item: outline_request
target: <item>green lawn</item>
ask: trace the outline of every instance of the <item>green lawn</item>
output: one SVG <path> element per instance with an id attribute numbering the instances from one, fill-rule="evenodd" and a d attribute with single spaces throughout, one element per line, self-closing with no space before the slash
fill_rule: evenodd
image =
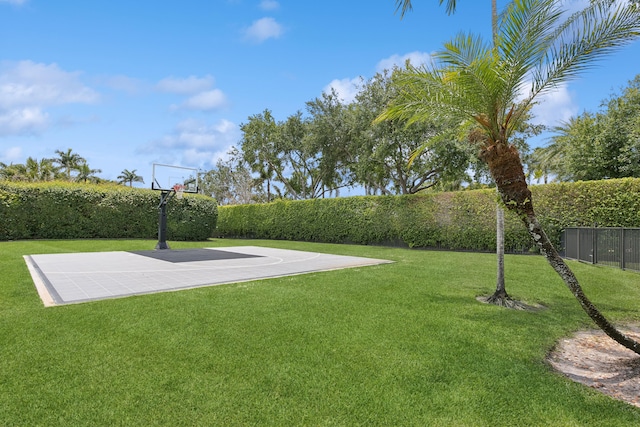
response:
<path id="1" fill-rule="evenodd" d="M 322 426 L 640 426 L 640 410 L 574 383 L 551 371 L 544 361 L 545 354 L 558 339 L 591 324 L 574 299 L 541 256 L 506 256 L 507 290 L 519 299 L 549 307 L 539 312 L 511 311 L 477 302 L 475 296 L 492 292 L 495 282 L 495 255 L 422 251 L 391 248 L 267 241 L 218 240 L 198 243 L 172 243 L 173 248 L 205 246 L 257 245 L 390 259 L 396 263 L 260 281 L 47 308 L 42 306 L 22 256 L 37 253 L 153 249 L 155 241 L 127 240 L 0 242 L 0 426 L 288 426 L 299 425 Z M 571 262 L 588 295 L 614 322 L 640 321 L 640 274 Z"/>

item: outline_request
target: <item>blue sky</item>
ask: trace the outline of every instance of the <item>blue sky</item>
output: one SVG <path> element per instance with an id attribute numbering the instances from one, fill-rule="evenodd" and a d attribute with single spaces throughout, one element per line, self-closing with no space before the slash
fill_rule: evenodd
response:
<path id="1" fill-rule="evenodd" d="M 414 10 L 401 21 L 392 0 L 347 1 L 257 0 L 91 0 L 0 0 L 0 162 L 23 163 L 29 158 L 53 157 L 55 151 L 71 149 L 86 158 L 91 168 L 103 170 L 98 176 L 113 180 L 125 169 L 134 170 L 145 179 L 145 188 L 151 183 L 151 165 L 155 162 L 208 169 L 240 139 L 239 124 L 268 107 L 278 120 L 284 120 L 330 87 L 335 87 L 347 102 L 354 95 L 353 82 L 411 58 L 415 62 L 422 61 L 460 31 L 490 34 L 490 0 L 460 1 L 455 15 L 449 16 L 436 0 L 414 0 Z M 640 73 L 640 41 L 623 48 L 569 86 L 561 87 L 536 108 L 537 121 L 551 126 L 585 110 L 596 111 L 601 102 Z M 584 4 L 588 0 L 565 0 L 572 9 Z M 498 0 L 499 9 L 508 2 Z"/>

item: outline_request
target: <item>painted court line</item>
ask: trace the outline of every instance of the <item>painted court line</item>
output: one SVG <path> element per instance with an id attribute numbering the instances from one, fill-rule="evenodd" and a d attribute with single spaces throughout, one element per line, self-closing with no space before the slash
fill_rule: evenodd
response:
<path id="1" fill-rule="evenodd" d="M 122 251 L 107 252 L 29 255 L 24 257 L 39 295 L 45 306 L 61 305 L 166 291 L 170 291 L 324 271 L 382 264 L 392 262 L 387 260 L 250 246 L 238 247 L 126 252 Z"/>

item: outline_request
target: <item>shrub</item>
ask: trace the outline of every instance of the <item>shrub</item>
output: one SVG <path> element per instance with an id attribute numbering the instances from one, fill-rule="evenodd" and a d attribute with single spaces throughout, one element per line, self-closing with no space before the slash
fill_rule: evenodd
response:
<path id="1" fill-rule="evenodd" d="M 0 240 L 27 239 L 114 238 L 157 238 L 159 193 L 155 191 L 108 184 L 82 184 L 62 182 L 26 183 L 0 182 Z M 172 199 L 168 205 L 167 226 L 168 238 L 174 240 L 204 240 L 210 237 L 216 225 L 217 209 L 215 200 L 201 195 L 186 195 L 182 200 Z"/>
<path id="2" fill-rule="evenodd" d="M 258 238 L 343 243 L 399 245 L 411 247 L 487 251 L 495 251 L 496 219 L 495 215 L 497 195 L 494 189 L 401 196 L 363 196 L 344 198 L 295 201 L 279 200 L 271 203 L 220 207 L 216 235 L 223 237 Z M 555 244 L 559 245 L 562 229 L 567 226 L 590 226 L 596 223 L 601 226 L 640 227 L 640 179 L 627 179 L 539 185 L 531 187 L 534 204 L 540 221 Z M 526 252 L 534 249 L 529 236 L 521 221 L 508 210 L 505 214 L 505 248 L 511 252 Z"/>

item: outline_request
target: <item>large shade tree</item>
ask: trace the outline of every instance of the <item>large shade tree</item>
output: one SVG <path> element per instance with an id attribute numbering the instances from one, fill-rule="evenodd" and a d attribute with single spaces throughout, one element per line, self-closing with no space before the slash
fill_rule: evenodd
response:
<path id="1" fill-rule="evenodd" d="M 353 153 L 351 149 L 352 135 L 352 129 L 347 120 L 347 106 L 343 103 L 335 90 L 331 90 L 329 93 L 325 93 L 311 101 L 306 103 L 306 110 L 308 114 L 307 138 L 309 138 L 309 144 L 314 147 L 319 155 L 317 159 L 317 172 L 322 188 L 322 196 L 329 195 L 338 195 L 340 189 L 352 185 L 353 177 L 350 167 L 353 160 Z"/>
<path id="2" fill-rule="evenodd" d="M 236 147 L 232 147 L 227 153 L 226 159 L 218 159 L 214 168 L 202 174 L 199 182 L 200 192 L 211 196 L 215 198 L 219 205 L 247 204 L 258 202 L 264 202 L 266 198 L 265 194 L 261 190 L 261 185 L 251 175 L 251 171 Z"/>
<path id="3" fill-rule="evenodd" d="M 393 96 L 394 89 L 392 74 L 399 71 L 396 67 L 395 71 L 379 73 L 363 84 L 349 110 L 352 136 L 351 140 L 353 157 L 350 167 L 357 182 L 364 186 L 368 194 L 413 194 L 439 185 L 443 187 L 449 184 L 459 182 L 467 178 L 466 171 L 472 153 L 456 137 L 456 132 L 451 130 L 453 124 L 441 121 L 406 127 L 401 121 L 388 121 L 372 124 L 373 120 L 384 110 Z M 438 140 L 431 144 L 429 150 L 424 150 L 410 165 L 407 161 L 410 155 L 428 139 L 438 135 Z"/>
<path id="4" fill-rule="evenodd" d="M 285 197 L 293 199 L 319 198 L 338 193 L 339 189 L 351 185 L 351 180 L 349 168 L 350 162 L 349 137 L 350 129 L 346 120 L 346 108 L 340 101 L 336 93 L 325 93 L 320 97 L 306 103 L 307 117 L 303 116 L 301 111 L 290 116 L 284 121 L 276 121 L 270 110 L 265 109 L 263 113 L 250 116 L 246 123 L 241 124 L 240 128 L 243 133 L 239 148 L 244 162 L 250 167 L 252 172 L 258 174 L 260 181 L 265 182 L 268 200 L 272 199 L 273 192 Z M 273 183 L 281 184 L 280 188 Z"/>
<path id="5" fill-rule="evenodd" d="M 250 116 L 247 122 L 240 125 L 243 136 L 240 142 L 240 148 L 243 154 L 243 160 L 247 162 L 253 172 L 258 173 L 260 181 L 266 182 L 267 201 L 271 201 L 272 197 L 272 183 L 275 177 L 282 175 L 284 169 L 282 163 L 278 138 L 278 125 L 270 110 L 265 109 L 263 113 Z"/>
<path id="6" fill-rule="evenodd" d="M 570 15 L 555 0 L 514 0 L 500 17 L 495 43 L 486 43 L 480 35 L 459 34 L 434 55 L 434 63 L 420 67 L 407 66 L 407 70 L 396 79 L 400 90 L 392 105 L 378 119 L 404 119 L 409 124 L 437 118 L 458 117 L 462 120 L 473 120 L 480 128 L 479 136 L 469 140 L 477 145 L 479 158 L 487 164 L 504 205 L 521 218 L 534 242 L 594 322 L 615 341 L 640 354 L 640 344 L 621 332 L 607 320 L 585 295 L 576 277 L 557 252 L 538 221 L 519 152 L 509 139 L 540 96 L 575 78 L 607 54 L 640 36 L 640 10 L 634 2 L 593 1 L 582 10 Z"/>

